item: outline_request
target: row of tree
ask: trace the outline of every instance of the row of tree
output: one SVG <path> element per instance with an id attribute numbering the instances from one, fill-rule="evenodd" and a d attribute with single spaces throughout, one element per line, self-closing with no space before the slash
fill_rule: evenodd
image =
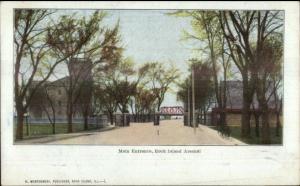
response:
<path id="1" fill-rule="evenodd" d="M 200 61 L 196 59 L 191 59 L 189 62 L 189 69 L 190 75 L 182 82 L 178 84 L 179 89 L 177 93 L 177 100 L 184 102 L 185 112 L 190 112 L 190 117 L 193 117 L 191 112 L 193 108 L 193 103 L 198 116 L 197 119 L 203 119 L 203 124 L 207 124 L 207 117 L 209 109 L 213 106 L 214 98 L 213 93 L 214 95 L 214 87 L 212 79 L 212 69 L 209 63 Z M 193 96 L 192 92 L 194 88 L 194 94 L 195 102 L 194 104 L 192 98 Z M 194 81 L 194 86 L 192 86 L 192 81 Z M 192 73 L 194 73 L 194 77 L 192 77 Z"/>
<path id="2" fill-rule="evenodd" d="M 213 90 L 220 118 L 219 125 L 220 131 L 226 131 L 227 126 L 226 121 L 227 86 L 226 82 L 235 72 L 236 68 L 238 71 L 238 77 L 242 80 L 243 86 L 243 98 L 241 122 L 241 136 L 247 138 L 251 137 L 250 129 L 251 105 L 253 106 L 254 97 L 256 97 L 259 105 L 256 114 L 257 118 L 261 117 L 262 129 L 262 143 L 266 144 L 270 143 L 270 115 L 271 111 L 269 102 L 271 97 L 275 96 L 275 107 L 278 118 L 280 112 L 282 97 L 281 93 L 282 77 L 283 39 L 283 13 L 280 11 L 213 11 L 188 10 L 182 10 L 171 13 L 171 15 L 190 18 L 193 31 L 184 31 L 185 39 L 195 41 L 201 45 L 200 50 L 201 60 L 209 64 L 212 74 Z M 206 104 L 210 103 L 207 100 Z"/>
<path id="3" fill-rule="evenodd" d="M 14 32 L 15 54 L 15 69 L 14 73 L 15 85 L 15 98 L 17 118 L 17 126 L 16 139 L 23 139 L 23 127 L 24 113 L 26 113 L 37 90 L 47 82 L 50 77 L 54 74 L 56 67 L 63 63 L 67 63 L 77 56 L 84 54 L 89 56 L 92 60 L 92 66 L 105 66 L 107 58 L 112 57 L 109 55 L 115 55 L 109 49 L 114 46 L 117 36 L 118 24 L 112 29 L 103 27 L 101 23 L 105 16 L 105 13 L 96 10 L 89 18 L 83 17 L 77 17 L 75 14 L 71 15 L 64 15 L 54 19 L 56 11 L 47 10 L 15 9 Z M 73 105 L 76 95 L 74 95 L 78 80 L 78 78 L 68 78 L 68 86 L 65 87 L 68 97 L 67 102 L 68 107 L 67 109 L 68 123 L 72 124 Z M 106 51 L 110 51 L 110 54 L 100 55 Z M 72 132 L 72 126 L 69 124 L 68 130 Z M 39 83 L 34 83 L 36 79 Z M 118 51 L 117 47 L 114 51 Z"/>
<path id="4" fill-rule="evenodd" d="M 133 61 L 127 58 L 128 59 L 120 60 L 119 64 L 108 71 L 99 73 L 95 73 L 96 82 L 94 91 L 95 99 L 102 108 L 104 108 L 98 111 L 105 111 L 109 116 L 111 122 L 113 122 L 113 114 L 118 110 L 123 113 L 132 113 L 135 121 L 141 121 L 145 115 L 149 115 L 159 111 L 161 105 L 164 99 L 166 92 L 170 89 L 170 85 L 176 80 L 179 75 L 178 70 L 174 67 L 165 67 L 162 63 L 154 62 L 145 63 L 137 69 L 134 69 L 134 65 Z"/>
<path id="5" fill-rule="evenodd" d="M 64 80 L 59 83 L 66 95 L 66 113 L 68 124 L 68 132 L 73 132 L 73 117 L 77 109 L 78 103 L 84 118 L 84 128 L 88 129 L 88 118 L 91 114 L 89 113 L 97 114 L 103 112 L 108 113 L 111 123 L 113 120 L 113 114 L 118 110 L 124 113 L 128 113 L 130 107 L 135 116 L 152 113 L 159 110 L 167 91 L 178 76 L 178 70 L 172 66 L 169 68 L 158 62 L 149 62 L 136 69 L 133 60 L 123 57 L 123 49 L 121 42 L 119 31 L 119 20 L 112 29 L 104 25 L 103 21 L 107 14 L 102 11 L 94 11 L 88 16 L 80 16 L 76 14 L 69 14 L 61 15 L 60 12 L 50 10 L 28 9 L 15 9 L 14 32 L 15 56 L 15 69 L 14 73 L 15 85 L 14 95 L 15 99 L 17 119 L 17 126 L 16 139 L 23 139 L 23 127 L 24 115 L 33 102 L 33 98 L 37 97 L 38 93 L 45 95 L 38 104 L 43 105 L 49 119 L 53 126 L 53 133 L 55 133 L 55 104 L 49 94 L 48 84 L 50 78 L 56 77 L 56 71 L 62 67 L 66 70 Z M 80 58 L 84 59 L 82 68 L 76 69 L 70 68 L 71 62 Z"/>

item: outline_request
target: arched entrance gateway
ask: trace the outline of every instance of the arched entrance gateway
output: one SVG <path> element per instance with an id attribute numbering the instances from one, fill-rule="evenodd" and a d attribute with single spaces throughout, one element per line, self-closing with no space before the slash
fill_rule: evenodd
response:
<path id="1" fill-rule="evenodd" d="M 163 116 L 171 116 L 169 117 L 174 116 L 184 116 L 185 112 L 184 114 L 184 108 L 181 106 L 171 106 L 169 107 L 162 107 L 160 108 L 160 112 L 156 113 L 155 119 L 154 121 L 154 125 L 159 125 L 160 117 Z"/>

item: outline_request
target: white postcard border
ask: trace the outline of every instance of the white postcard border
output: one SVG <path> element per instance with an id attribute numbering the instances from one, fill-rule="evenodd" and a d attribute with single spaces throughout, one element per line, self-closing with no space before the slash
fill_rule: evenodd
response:
<path id="1" fill-rule="evenodd" d="M 93 179 L 99 181 L 99 185 L 114 184 L 214 184 L 299 184 L 299 140 L 299 89 L 299 2 L 294 2 L 1 2 L 1 170 L 1 181 L 3 185 L 26 185 L 25 180 L 36 179 Z M 284 134 L 282 146 L 105 146 L 83 145 L 13 145 L 13 82 L 13 8 L 74 8 L 87 9 L 91 8 L 112 9 L 216 9 L 273 9 L 285 11 L 284 76 Z M 131 153 L 127 154 L 118 153 L 118 149 L 200 149 L 202 153 L 192 154 L 178 154 L 174 153 L 162 154 Z"/>

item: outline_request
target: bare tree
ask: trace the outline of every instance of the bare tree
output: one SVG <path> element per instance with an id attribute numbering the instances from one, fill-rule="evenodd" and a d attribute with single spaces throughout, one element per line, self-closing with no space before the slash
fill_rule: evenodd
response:
<path id="1" fill-rule="evenodd" d="M 93 83 L 91 80 L 87 80 L 82 83 L 81 83 L 79 88 L 78 99 L 77 99 L 75 104 L 79 106 L 80 111 L 84 119 L 84 130 L 88 130 L 88 117 L 92 115 L 92 101 L 93 87 Z"/>
<path id="2" fill-rule="evenodd" d="M 94 91 L 94 95 L 95 99 L 97 99 L 101 108 L 104 112 L 108 114 L 109 122 L 110 120 L 111 125 L 113 125 L 114 119 L 114 113 L 116 112 L 118 103 L 117 102 L 115 98 L 115 94 L 117 90 L 111 82 L 106 81 L 106 82 L 95 86 Z"/>
<path id="3" fill-rule="evenodd" d="M 70 56 L 64 61 L 68 67 L 69 75 L 63 85 L 67 94 L 67 106 L 68 132 L 73 132 L 72 121 L 73 116 L 77 109 L 73 108 L 76 105 L 83 108 L 84 124 L 86 130 L 88 125 L 87 120 L 88 114 L 90 111 L 90 101 L 82 98 L 90 98 L 89 95 L 83 96 L 83 94 L 88 94 L 88 92 L 81 89 L 88 83 L 92 83 L 92 79 L 91 75 L 93 67 L 98 71 L 104 70 L 117 61 L 120 55 L 122 49 L 117 46 L 120 40 L 118 33 L 119 26 L 118 22 L 115 27 L 111 29 L 103 27 L 101 24 L 106 14 L 100 11 L 95 11 L 87 21 L 86 17 L 76 18 L 72 15 L 66 15 L 61 17 L 60 23 L 54 29 L 54 30 L 48 33 L 51 37 L 51 45 L 55 51 L 54 56 Z M 78 50 L 75 50 L 77 45 L 83 39 L 85 41 Z M 81 62 L 81 64 L 74 68 L 74 61 Z M 79 60 L 79 56 L 83 56 L 85 57 L 81 60 Z M 89 93 L 92 92 L 89 88 Z M 87 86 L 91 88 L 91 85 Z"/>
<path id="4" fill-rule="evenodd" d="M 257 97 L 262 111 L 263 125 L 263 130 L 262 143 L 270 143 L 269 132 L 268 105 L 266 97 L 266 91 L 265 64 L 263 61 L 263 57 L 268 53 L 264 50 L 266 42 L 270 36 L 278 30 L 283 25 L 280 13 L 280 11 L 225 11 L 220 13 L 220 23 L 226 40 L 231 52 L 231 56 L 241 73 L 243 80 L 243 105 L 242 128 L 242 136 L 246 137 L 250 135 L 250 112 L 249 114 L 250 106 L 253 98 L 254 90 L 257 94 Z"/>
<path id="5" fill-rule="evenodd" d="M 230 57 L 226 51 L 226 45 L 218 19 L 218 11 L 209 11 L 187 10 L 181 10 L 174 13 L 172 13 L 178 16 L 187 17 L 191 17 L 191 24 L 194 31 L 190 32 L 184 31 L 184 40 L 192 40 L 202 44 L 200 48 L 196 48 L 196 50 L 202 53 L 202 56 L 206 57 L 211 64 L 212 68 L 212 73 L 214 88 L 216 102 L 218 107 L 217 112 L 220 116 L 218 123 L 218 128 L 221 132 L 225 132 L 225 129 L 227 129 L 226 118 L 226 90 L 227 84 L 226 84 L 228 73 L 230 69 Z M 222 70 L 223 74 L 219 75 Z"/>
<path id="6" fill-rule="evenodd" d="M 276 125 L 276 129 L 277 135 L 279 135 L 280 125 L 279 112 L 280 114 L 282 108 L 279 88 L 281 84 L 281 68 L 283 49 L 283 41 L 281 37 L 275 37 L 274 38 L 272 34 L 265 42 L 262 49 L 263 53 L 260 60 L 260 68 L 256 75 L 256 89 L 260 110 L 261 108 L 262 126 L 262 143 L 266 144 L 271 143 L 270 126 L 269 116 L 270 114 L 270 105 L 275 105 L 274 107 L 277 120 Z"/>
<path id="7" fill-rule="evenodd" d="M 56 114 L 55 105 L 54 100 L 50 93 L 51 85 L 49 87 L 48 83 L 47 83 L 40 87 L 41 91 L 41 94 L 39 95 L 34 95 L 35 99 L 38 99 L 38 101 L 36 101 L 41 107 L 42 111 L 44 111 L 49 121 L 52 126 L 52 134 L 55 134 L 56 132 L 55 128 L 56 122 Z"/>
<path id="8" fill-rule="evenodd" d="M 115 94 L 116 102 L 117 100 L 119 110 L 123 113 L 128 113 L 129 111 L 128 109 L 130 98 L 136 94 L 136 87 L 138 83 L 131 79 L 136 75 L 136 72 L 133 67 L 134 67 L 134 61 L 129 58 L 125 58 L 120 61 L 120 62 L 116 67 L 113 73 L 113 77 L 112 82 L 118 91 L 117 90 Z"/>
<path id="9" fill-rule="evenodd" d="M 144 122 L 146 118 L 147 115 L 149 120 L 150 120 L 150 115 L 154 113 L 155 111 L 155 104 L 156 98 L 152 91 L 143 86 L 138 86 L 137 89 L 136 93 L 134 96 L 134 100 L 131 100 L 131 103 L 132 113 L 134 113 L 136 122 L 137 121 L 140 121 Z"/>
<path id="10" fill-rule="evenodd" d="M 243 96 L 242 119 L 242 126 L 241 133 L 242 137 L 250 137 L 250 106 L 252 102 L 253 98 L 254 90 L 254 79 L 249 75 L 252 65 L 250 58 L 253 58 L 253 55 L 251 51 L 249 38 L 254 26 L 254 20 L 255 12 L 245 11 L 247 12 L 243 12 L 235 11 L 237 12 L 228 11 L 230 12 L 225 11 L 223 12 L 219 12 L 219 19 L 222 30 L 227 42 L 228 47 L 230 51 L 230 55 L 233 61 L 239 70 L 242 76 L 243 86 Z M 239 23 L 236 17 L 239 17 Z M 239 15 L 243 13 L 243 16 Z M 240 30 L 237 29 L 240 28 Z"/>
<path id="11" fill-rule="evenodd" d="M 204 114 L 204 123 L 206 123 L 206 116 L 207 112 L 210 107 L 213 98 L 215 93 L 214 90 L 213 75 L 213 71 L 211 66 L 210 63 L 204 63 L 196 59 L 193 59 L 189 61 L 191 62 L 190 66 L 190 71 L 194 68 L 195 78 L 195 109 L 199 111 L 201 113 L 201 117 L 202 119 L 202 114 Z M 189 95 L 191 98 L 191 94 L 192 93 L 188 94 L 188 89 L 191 89 L 191 80 L 189 76 L 185 81 L 179 84 L 179 90 L 177 93 L 177 99 L 183 102 L 187 105 Z"/>
<path id="12" fill-rule="evenodd" d="M 84 44 L 89 36 L 89 34 L 83 33 L 74 46 L 72 51 L 70 51 L 64 56 L 57 56 L 57 58 L 52 58 L 53 51 L 54 51 L 51 43 L 56 43 L 48 33 L 52 32 L 53 28 L 61 23 L 47 24 L 48 17 L 53 13 L 52 11 L 35 9 L 16 9 L 15 12 L 14 33 L 15 55 L 14 77 L 15 83 L 15 88 L 14 92 L 17 115 L 17 130 L 16 139 L 23 139 L 23 126 L 24 114 L 27 110 L 31 100 L 36 90 L 47 81 L 52 74 L 57 65 L 64 61 L 79 50 L 82 45 Z M 34 79 L 39 79 L 40 81 L 33 85 Z M 30 87 L 32 91 L 27 91 Z"/>
<path id="13" fill-rule="evenodd" d="M 165 68 L 162 63 L 157 62 L 147 63 L 148 67 L 148 70 L 146 75 L 147 81 L 150 86 L 152 91 L 156 98 L 157 109 L 158 113 L 160 111 L 160 107 L 164 99 L 166 92 L 170 89 L 170 85 L 176 81 L 176 80 L 179 76 L 179 71 L 173 66 L 172 66 L 168 69 Z"/>

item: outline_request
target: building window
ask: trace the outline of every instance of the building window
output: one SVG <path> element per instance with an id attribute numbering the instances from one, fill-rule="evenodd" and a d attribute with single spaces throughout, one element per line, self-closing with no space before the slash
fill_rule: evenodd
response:
<path id="1" fill-rule="evenodd" d="M 58 101 L 58 105 L 61 106 L 62 105 L 61 101 Z"/>
<path id="2" fill-rule="evenodd" d="M 61 91 L 62 90 L 58 89 L 58 95 L 61 95 Z"/>

